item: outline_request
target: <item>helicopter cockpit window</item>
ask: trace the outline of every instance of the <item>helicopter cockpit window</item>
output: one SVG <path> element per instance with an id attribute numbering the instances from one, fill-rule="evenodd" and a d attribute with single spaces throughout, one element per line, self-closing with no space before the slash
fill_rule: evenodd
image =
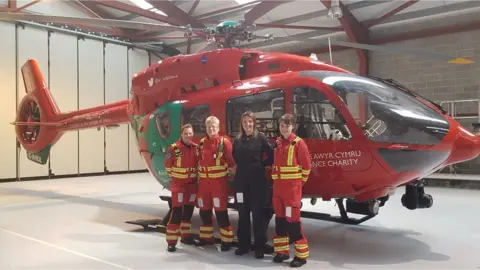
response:
<path id="1" fill-rule="evenodd" d="M 311 138 L 327 140 L 347 140 L 351 139 L 351 134 L 342 115 L 340 113 L 330 101 L 320 92 L 316 89 L 309 87 L 298 87 L 293 90 L 293 97 L 292 101 L 293 105 L 293 111 L 297 118 L 296 134 L 303 138 Z"/>
<path id="2" fill-rule="evenodd" d="M 449 130 L 449 123 L 444 117 L 415 98 L 390 85 L 387 85 L 378 81 L 355 75 L 333 72 L 324 72 L 326 71 L 315 72 L 309 71 L 300 75 L 303 76 L 312 76 L 333 87 L 339 96 L 348 107 L 353 116 L 357 120 L 357 124 L 362 128 L 370 140 L 378 142 L 395 143 L 430 145 L 438 144 Z"/>
<path id="3" fill-rule="evenodd" d="M 183 107 L 182 110 L 182 116 L 183 124 L 187 124 L 188 123 L 192 125 L 194 130 L 195 136 L 206 136 L 205 122 L 206 118 L 210 115 L 210 112 L 209 105 L 198 105 L 200 106 L 192 107 L 193 108 Z"/>
<path id="4" fill-rule="evenodd" d="M 227 102 L 227 131 L 230 136 L 235 136 L 239 134 L 240 128 L 241 115 L 246 111 L 252 111 L 257 118 L 257 127 L 258 131 L 263 133 L 267 137 L 277 137 L 279 133 L 277 120 L 283 115 L 285 110 L 284 99 L 284 91 L 281 89 L 276 89 L 263 92 L 257 94 L 231 98 Z"/>
<path id="5" fill-rule="evenodd" d="M 166 111 L 164 112 L 158 113 L 155 117 L 157 129 L 158 133 L 162 139 L 165 139 L 169 137 L 170 133 L 170 115 L 168 111 Z"/>

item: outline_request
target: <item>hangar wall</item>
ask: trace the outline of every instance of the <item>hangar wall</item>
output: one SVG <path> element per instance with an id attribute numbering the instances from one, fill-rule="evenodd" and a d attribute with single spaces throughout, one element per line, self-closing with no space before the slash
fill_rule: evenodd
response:
<path id="1" fill-rule="evenodd" d="M 410 55 L 369 51 L 369 75 L 394 79 L 429 99 L 438 103 L 447 101 L 460 100 L 480 100 L 480 68 L 479 64 L 467 65 L 457 65 L 434 61 Z M 398 42 L 388 44 L 417 48 L 429 52 L 435 52 L 447 54 L 456 57 L 480 57 L 480 30 L 461 32 Z M 358 72 L 358 59 L 353 49 L 332 52 L 334 64 L 356 73 Z M 456 112 L 465 115 L 479 114 L 479 102 L 463 102 L 455 105 Z M 456 165 L 456 171 L 462 173 L 480 173 L 480 158 Z M 382 31 L 372 31 L 372 38 L 405 31 L 390 27 Z M 458 122 L 471 131 L 473 122 L 479 123 L 478 119 L 459 119 Z M 321 61 L 329 61 L 329 53 L 316 55 Z M 416 28 L 432 28 L 426 23 Z M 430 23 L 435 25 L 434 21 Z M 406 26 L 397 26 L 401 28 Z"/>
<path id="2" fill-rule="evenodd" d="M 40 165 L 28 160 L 24 149 L 17 148 L 14 127 L 8 123 L 15 120 L 17 105 L 25 94 L 20 68 L 29 58 L 34 58 L 38 61 L 46 81 L 60 110 L 64 112 L 102 105 L 128 98 L 132 78 L 135 73 L 149 66 L 150 59 L 147 51 L 92 39 L 81 38 L 63 33 L 53 32 L 30 26 L 18 26 L 8 23 L 0 23 L 0 33 L 2 40 L 0 48 L 0 87 L 2 96 L 0 110 L 0 128 L 2 135 L 0 142 L 1 159 L 0 168 L 0 180 L 39 178 L 80 175 L 142 171 L 146 168 L 140 156 L 130 125 L 124 124 L 115 129 L 98 129 L 67 132 L 51 149 L 49 163 Z"/>

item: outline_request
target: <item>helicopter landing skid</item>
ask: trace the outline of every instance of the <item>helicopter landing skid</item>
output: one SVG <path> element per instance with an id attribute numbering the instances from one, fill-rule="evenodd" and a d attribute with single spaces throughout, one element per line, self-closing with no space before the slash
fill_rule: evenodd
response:
<path id="1" fill-rule="evenodd" d="M 347 200 L 347 211 L 344 204 L 344 199 L 335 199 L 338 208 L 340 212 L 340 216 L 333 216 L 329 214 L 306 211 L 301 211 L 301 217 L 311 219 L 328 221 L 342 224 L 357 225 L 369 220 L 378 214 L 379 205 L 378 201 L 362 203 L 357 203 Z M 167 201 L 169 206 L 169 210 L 163 219 L 140 220 L 132 221 L 128 221 L 125 223 L 142 226 L 146 230 L 153 231 L 157 231 L 161 233 L 165 233 L 167 224 L 171 214 L 171 196 L 160 196 L 161 201 Z M 347 212 L 351 213 L 364 214 L 365 216 L 361 218 L 352 218 L 348 216 Z M 236 210 L 235 204 L 228 202 L 228 208 Z M 216 238 L 216 242 L 221 240 Z M 198 235 L 194 237 L 198 238 Z"/>
<path id="2" fill-rule="evenodd" d="M 147 231 L 155 231 L 166 235 L 166 227 L 171 214 L 171 196 L 160 196 L 161 201 L 167 201 L 169 206 L 169 210 L 163 219 L 140 220 L 132 221 L 127 221 L 126 223 L 134 225 L 138 225 L 143 227 Z M 192 232 L 193 239 L 197 241 L 200 240 L 199 233 Z M 221 238 L 214 236 L 215 244 L 221 244 Z M 232 243 L 232 247 L 238 247 L 238 242 L 235 238 Z M 251 243 L 251 250 L 255 250 L 255 243 Z M 273 247 L 270 247 L 271 250 L 272 251 L 264 254 L 269 254 L 273 253 Z M 229 208 L 232 206 L 229 204 Z"/>
<path id="3" fill-rule="evenodd" d="M 358 225 L 364 222 L 369 220 L 374 217 L 378 214 L 378 207 L 376 213 L 368 214 L 361 218 L 353 218 L 349 217 L 345 208 L 343 199 L 335 199 L 338 208 L 340 212 L 340 216 L 333 216 L 329 214 L 305 211 L 301 211 L 301 217 L 306 218 L 320 220 L 328 221 L 338 223 L 352 225 Z M 347 211 L 352 213 L 365 214 L 358 211 Z"/>
<path id="4" fill-rule="evenodd" d="M 157 231 L 159 230 L 159 227 L 164 227 L 165 229 L 170 218 L 172 210 L 171 198 L 168 196 L 159 196 L 162 201 L 167 201 L 168 203 L 169 209 L 168 211 L 162 219 L 139 220 L 131 221 L 126 221 L 127 224 L 137 225 L 142 226 L 144 230 Z"/>

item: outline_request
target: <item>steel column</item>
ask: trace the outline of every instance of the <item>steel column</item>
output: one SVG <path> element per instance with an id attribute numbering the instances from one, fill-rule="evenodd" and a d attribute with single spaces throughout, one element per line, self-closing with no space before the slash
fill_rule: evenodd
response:
<path id="1" fill-rule="evenodd" d="M 352 42 L 363 43 L 369 44 L 369 40 L 370 38 L 368 29 L 363 26 L 353 15 L 348 8 L 346 8 L 340 0 L 339 5 L 343 12 L 343 16 L 338 19 L 343 27 L 347 35 Z M 368 68 L 369 62 L 368 55 L 367 51 L 360 49 L 356 49 L 356 53 L 359 61 L 359 75 L 368 75 Z M 320 0 L 325 6 L 328 10 L 331 6 L 331 0 Z"/>

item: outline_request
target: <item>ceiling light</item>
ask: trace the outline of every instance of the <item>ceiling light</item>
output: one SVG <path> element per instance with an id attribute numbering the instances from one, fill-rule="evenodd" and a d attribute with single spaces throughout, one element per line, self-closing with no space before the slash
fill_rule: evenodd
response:
<path id="1" fill-rule="evenodd" d="M 339 4 L 339 0 L 335 0 L 331 1 L 331 7 L 329 8 L 327 16 L 332 19 L 337 19 L 342 17 L 343 16 L 343 12 Z"/>
<path id="2" fill-rule="evenodd" d="M 162 15 L 167 16 L 165 13 L 155 8 L 149 3 L 144 0 L 131 0 L 129 1 L 133 3 L 137 6 L 145 10 L 148 10 L 156 13 Z"/>
<path id="3" fill-rule="evenodd" d="M 254 1 L 256 0 L 235 0 L 236 3 L 240 5 L 249 3 Z"/>

